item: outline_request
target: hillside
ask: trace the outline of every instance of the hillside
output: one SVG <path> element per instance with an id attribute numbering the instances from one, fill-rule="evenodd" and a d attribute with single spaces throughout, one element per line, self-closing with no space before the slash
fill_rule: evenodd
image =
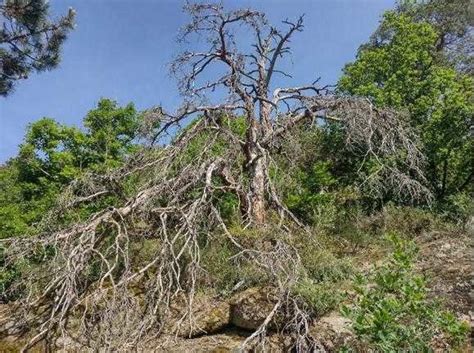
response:
<path id="1" fill-rule="evenodd" d="M 474 82 L 470 57 L 473 24 L 466 12 L 467 0 L 398 1 L 392 10 L 385 11 L 375 32 L 357 51 L 354 61 L 345 65 L 336 85 L 321 85 L 320 79 L 292 84 L 291 47 L 308 20 L 303 15 L 274 24 L 259 9 L 228 7 L 216 2 L 186 2 L 183 9 L 189 20 L 177 37 L 181 49 L 169 66 L 180 92 L 180 104 L 172 111 L 164 104 L 139 111 L 133 103 L 123 104 L 104 97 L 84 116 L 81 126 L 73 126 L 45 117 L 29 124 L 17 154 L 0 167 L 0 351 L 210 352 L 471 352 L 473 329 L 474 171 Z M 0 72 L 0 94 L 7 95 L 28 72 L 56 68 L 65 35 L 74 29 L 74 10 L 56 22 L 49 18 L 47 1 L 10 0 L 0 7 L 0 18 L 10 25 L 0 30 L 0 62 L 18 69 L 11 75 Z"/>

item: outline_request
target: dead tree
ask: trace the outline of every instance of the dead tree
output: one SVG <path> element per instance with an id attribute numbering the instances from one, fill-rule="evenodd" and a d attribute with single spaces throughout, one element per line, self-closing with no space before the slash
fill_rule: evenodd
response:
<path id="1" fill-rule="evenodd" d="M 278 61 L 290 53 L 289 44 L 291 37 L 303 29 L 303 18 L 283 22 L 284 30 L 268 25 L 264 14 L 251 10 L 226 11 L 220 4 L 188 4 L 185 9 L 191 16 L 191 23 L 183 29 L 182 41 L 195 35 L 204 40 L 205 51 L 186 51 L 178 56 L 170 68 L 178 77 L 185 104 L 173 115 L 160 108 L 150 109 L 144 125 L 160 128 L 144 129 L 153 142 L 165 142 L 165 146 L 151 149 L 133 156 L 122 168 L 104 176 L 95 176 L 73 183 L 64 193 L 58 205 L 40 225 L 42 231 L 34 236 L 4 240 L 6 266 L 38 255 L 38 250 L 48 249 L 48 258 L 34 266 L 23 266 L 20 286 L 25 294 L 19 301 L 15 317 L 20 329 L 34 329 L 36 333 L 28 347 L 47 337 L 74 336 L 84 345 L 96 349 L 123 350 L 132 349 L 151 333 L 158 335 L 166 329 L 171 303 L 184 296 L 187 309 L 175 324 L 179 327 L 185 321 L 193 324 L 193 300 L 202 271 L 200 263 L 200 237 L 226 236 L 238 252 L 238 257 L 259 266 L 277 286 L 278 298 L 275 309 L 250 339 L 263 339 L 272 316 L 282 307 L 291 307 L 295 316 L 285 327 L 296 334 L 295 347 L 300 352 L 313 345 L 308 338 L 308 326 L 311 318 L 291 295 L 291 289 L 300 279 L 298 253 L 282 238 L 271 244 L 271 249 L 248 248 L 239 243 L 229 231 L 216 203 L 219 193 L 226 192 L 237 196 L 245 212 L 245 226 L 251 223 L 260 226 L 264 224 L 266 211 L 270 206 L 282 215 L 300 224 L 282 202 L 270 175 L 275 149 L 300 124 L 334 123 L 341 125 L 348 146 L 358 149 L 378 163 L 378 168 L 365 179 L 376 190 L 387 188 L 417 198 L 426 192 L 419 180 L 422 157 L 417 148 L 416 139 L 396 112 L 376 109 L 367 99 L 334 95 L 326 88 L 312 84 L 286 88 L 273 87 L 275 75 L 290 76 L 279 69 Z M 86 219 L 64 225 L 57 218 L 81 205 L 109 195 L 116 195 L 117 203 L 92 214 Z M 134 249 L 140 248 L 145 240 L 153 240 L 153 249 L 149 257 L 134 256 Z M 240 136 L 226 122 L 239 117 L 245 119 L 246 134 Z M 119 185 L 132 176 L 136 189 L 133 195 L 124 196 Z M 203 135 L 206 139 L 189 158 L 189 147 L 202 140 Z M 216 143 L 226 147 L 218 155 L 212 151 Z M 241 36 L 252 43 L 237 43 Z"/>
<path id="2" fill-rule="evenodd" d="M 183 42 L 200 40 L 205 43 L 197 50 L 186 50 L 176 57 L 171 66 L 171 71 L 178 78 L 179 88 L 185 99 L 183 107 L 175 114 L 162 113 L 158 118 L 164 124 L 159 134 L 193 115 L 200 114 L 206 119 L 214 112 L 245 117 L 247 128 L 245 139 L 240 141 L 235 135 L 233 140 L 238 142 L 244 156 L 244 169 L 249 181 L 243 202 L 247 219 L 259 226 L 264 223 L 268 201 L 281 206 L 276 193 L 268 192 L 271 181 L 268 177 L 269 156 L 273 142 L 299 124 L 314 120 L 336 121 L 346 125 L 348 141 L 353 142 L 356 137 L 367 146 L 368 153 L 376 155 L 392 154 L 401 148 L 409 150 L 409 165 L 418 172 L 416 165 L 420 162 L 420 156 L 406 129 L 402 127 L 394 112 L 379 112 L 367 100 L 335 96 L 325 87 L 318 87 L 317 82 L 295 87 L 275 87 L 276 76 L 292 77 L 279 68 L 280 61 L 291 54 L 290 41 L 294 35 L 303 30 L 303 15 L 295 21 L 285 20 L 281 29 L 270 25 L 263 13 L 248 9 L 225 11 L 221 4 L 187 4 L 184 9 L 191 15 L 191 22 L 183 28 L 179 40 Z M 413 192 L 420 186 L 409 182 Z M 214 97 L 220 98 L 218 103 L 212 103 Z M 411 178 L 403 178 L 402 184 L 408 182 Z M 331 114 L 336 109 L 338 116 Z M 246 43 L 250 37 L 251 43 Z"/>

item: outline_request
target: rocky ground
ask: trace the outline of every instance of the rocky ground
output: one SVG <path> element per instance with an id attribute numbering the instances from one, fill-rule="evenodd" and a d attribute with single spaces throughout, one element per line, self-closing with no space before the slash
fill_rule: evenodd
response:
<path id="1" fill-rule="evenodd" d="M 271 291 L 265 288 L 251 288 L 226 300 L 203 298 L 197 298 L 197 309 L 195 313 L 196 325 L 190 328 L 185 322 L 177 328 L 168 328 L 166 336 L 148 343 L 143 351 L 176 352 L 237 352 L 242 343 L 263 321 L 273 305 Z M 420 250 L 417 268 L 430 279 L 428 283 L 431 294 L 439 299 L 459 317 L 474 326 L 474 269 L 473 265 L 474 253 L 473 241 L 474 235 L 467 232 L 430 232 L 420 235 L 415 239 L 419 246 Z M 321 342 L 321 350 L 332 352 L 352 338 L 349 321 L 336 312 L 331 312 L 312 325 L 311 334 Z M 288 339 L 279 335 L 270 333 L 267 349 L 272 352 L 285 351 L 288 344 Z M 8 337 L 0 342 L 0 352 L 17 352 L 20 342 L 13 337 Z M 472 352 L 472 345 L 468 345 L 461 351 Z M 178 308 L 172 313 L 176 317 L 180 317 Z M 76 351 L 70 345 L 66 351 Z M 40 346 L 38 351 L 45 351 Z"/>
<path id="2" fill-rule="evenodd" d="M 417 265 L 417 269 L 429 278 L 428 285 L 431 294 L 442 301 L 445 306 L 450 309 L 461 319 L 470 323 L 472 335 L 474 331 L 474 250 L 473 241 L 474 235 L 467 232 L 458 233 L 442 232 L 428 232 L 415 238 L 420 250 Z M 173 352 L 234 352 L 250 333 L 255 328 L 264 320 L 264 314 L 270 310 L 263 291 L 254 288 L 242 293 L 230 303 L 228 312 L 220 310 L 228 304 L 217 304 L 214 310 L 221 313 L 219 326 L 215 324 L 216 315 L 202 315 L 201 319 L 208 317 L 212 318 L 212 325 L 215 329 L 197 337 L 185 338 L 181 337 L 176 340 L 167 340 L 160 344 L 158 350 Z M 337 312 L 332 312 L 316 321 L 311 328 L 311 332 L 322 344 L 325 350 L 329 352 L 334 351 L 352 338 L 350 330 L 350 322 Z M 285 340 L 275 335 L 270 337 L 272 352 L 285 351 Z M 464 352 L 472 352 L 472 342 L 474 336 L 471 336 L 471 342 L 461 350 Z"/>
<path id="3" fill-rule="evenodd" d="M 428 284 L 432 296 L 441 299 L 444 305 L 454 312 L 460 318 L 470 323 L 471 329 L 470 346 L 465 348 L 467 352 L 472 352 L 474 344 L 474 240 L 474 233 L 471 228 L 471 232 L 447 235 L 442 233 L 433 232 L 419 237 L 417 241 L 420 247 L 420 252 L 418 266 L 421 272 L 427 275 L 430 280 Z"/>
<path id="4" fill-rule="evenodd" d="M 442 232 L 430 232 L 421 235 L 415 239 L 420 249 L 417 266 L 418 270 L 429 278 L 428 286 L 433 297 L 438 298 L 461 319 L 471 323 L 471 335 L 474 334 L 474 247 L 473 241 L 474 235 L 467 232 L 458 233 Z M 224 315 L 221 325 L 222 329 L 194 338 L 181 338 L 164 344 L 160 349 L 171 352 L 234 352 L 249 334 L 248 330 L 258 326 L 264 319 L 262 307 L 268 306 L 265 302 L 264 297 L 258 290 L 254 289 L 240 294 L 239 299 L 229 306 L 229 316 Z M 315 322 L 310 330 L 312 334 L 319 339 L 325 349 L 330 352 L 335 350 L 351 339 L 350 322 L 336 312 L 332 312 Z M 275 344 L 270 351 L 284 351 L 281 338 L 273 337 L 269 340 Z M 461 351 L 466 352 L 472 352 L 472 342 L 474 336 L 470 336 L 472 341 Z M 224 324 L 227 317 L 229 324 Z"/>

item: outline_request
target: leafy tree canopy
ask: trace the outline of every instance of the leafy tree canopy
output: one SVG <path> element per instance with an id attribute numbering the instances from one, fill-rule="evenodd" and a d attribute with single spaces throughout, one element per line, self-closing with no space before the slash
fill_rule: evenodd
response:
<path id="1" fill-rule="evenodd" d="M 440 35 L 433 26 L 426 22 L 416 22 L 408 15 L 387 11 L 379 28 L 372 38 L 369 44 L 362 46 L 359 51 L 355 62 L 347 65 L 338 86 L 341 91 L 350 94 L 369 97 L 379 106 L 388 106 L 409 111 L 411 124 L 417 129 L 421 137 L 424 151 L 428 159 L 426 174 L 436 195 L 440 199 L 469 187 L 473 172 L 474 143 L 470 135 L 471 118 L 474 111 L 473 96 L 473 80 L 467 75 L 458 72 L 438 59 L 436 47 Z"/>
<path id="2" fill-rule="evenodd" d="M 474 65 L 474 4 L 469 0 L 399 0 L 396 10 L 400 13 L 408 14 L 415 22 L 428 22 L 433 25 L 438 34 L 436 45 L 436 50 L 440 53 L 442 57 L 455 65 L 458 70 L 474 75 L 473 63 Z"/>
<path id="3" fill-rule="evenodd" d="M 100 172 L 120 165 L 128 154 L 135 149 L 139 120 L 139 115 L 132 104 L 122 107 L 112 100 L 101 99 L 96 109 L 90 111 L 84 119 L 85 130 L 61 124 L 50 118 L 43 118 L 31 124 L 28 129 L 23 143 L 20 147 L 19 154 L 0 169 L 0 238 L 27 232 L 29 226 L 40 219 L 53 203 L 62 187 L 85 172 L 90 171 Z"/>

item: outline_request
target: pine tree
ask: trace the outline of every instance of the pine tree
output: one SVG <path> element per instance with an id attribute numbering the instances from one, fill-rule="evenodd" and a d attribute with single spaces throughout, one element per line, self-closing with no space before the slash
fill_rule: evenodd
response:
<path id="1" fill-rule="evenodd" d="M 54 68 L 59 64 L 62 45 L 66 38 L 68 33 L 74 26 L 75 11 L 70 8 L 67 14 L 55 21 L 51 20 L 49 16 L 49 6 L 47 0 L 0 0 L 0 95 L 5 96 L 12 92 L 16 82 L 22 79 L 26 79 L 31 72 L 39 72 Z"/>

